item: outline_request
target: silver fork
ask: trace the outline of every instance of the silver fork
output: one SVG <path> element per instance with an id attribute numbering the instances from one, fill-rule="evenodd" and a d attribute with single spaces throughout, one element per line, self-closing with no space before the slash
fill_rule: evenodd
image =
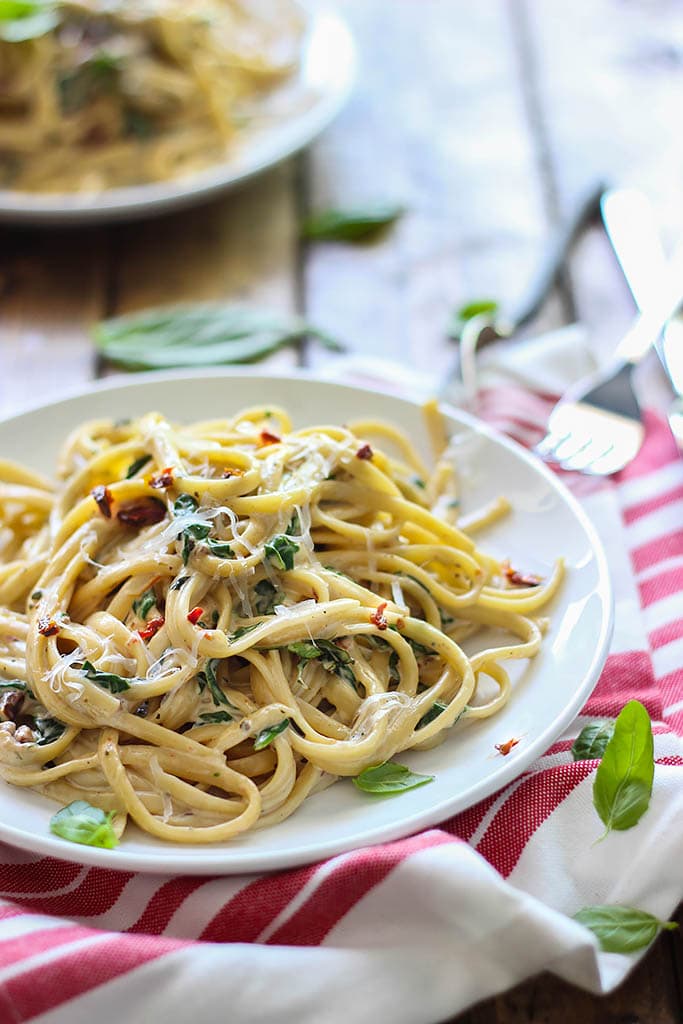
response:
<path id="1" fill-rule="evenodd" d="M 677 251 L 671 265 L 671 277 L 662 282 L 661 291 L 638 316 L 619 344 L 609 367 L 578 382 L 559 401 L 550 415 L 547 434 L 534 449 L 544 460 L 558 464 L 561 468 L 596 475 L 609 475 L 623 468 L 638 454 L 644 435 L 640 408 L 632 383 L 633 369 L 654 344 L 668 321 L 676 311 L 683 300 L 683 244 Z"/>

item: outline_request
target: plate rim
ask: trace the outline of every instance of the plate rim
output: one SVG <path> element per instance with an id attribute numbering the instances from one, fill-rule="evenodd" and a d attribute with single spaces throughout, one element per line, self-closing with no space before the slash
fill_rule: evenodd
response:
<path id="1" fill-rule="evenodd" d="M 224 850 L 217 851 L 211 844 L 192 847 L 196 858 L 174 859 L 175 846 L 168 844 L 168 852 L 156 850 L 145 853 L 128 853 L 120 847 L 113 851 L 69 843 L 69 857 L 64 849 L 65 841 L 47 831 L 44 836 L 34 835 L 0 820 L 0 841 L 24 850 L 83 865 L 160 875 L 205 875 L 226 876 L 288 869 L 322 861 L 332 856 L 410 836 L 426 828 L 433 827 L 498 791 L 520 776 L 574 720 L 594 688 L 606 661 L 614 627 L 614 593 L 604 546 L 590 518 L 574 496 L 552 470 L 514 440 L 445 400 L 438 404 L 449 417 L 508 450 L 538 473 L 571 511 L 586 534 L 597 563 L 598 581 L 595 591 L 603 611 L 599 637 L 583 679 L 562 711 L 513 758 L 503 761 L 499 769 L 471 786 L 465 795 L 440 801 L 394 824 L 367 827 L 346 840 L 332 839 L 288 851 L 236 852 L 226 865 Z M 300 367 L 284 371 L 254 372 L 253 367 L 220 367 L 208 372 L 206 368 L 116 374 L 100 380 L 87 382 L 48 402 L 33 403 L 0 418 L 0 425 L 98 393 L 122 391 L 132 386 L 183 380 L 215 380 L 248 377 L 264 381 L 302 380 L 370 395 L 380 393 L 418 407 L 422 401 L 387 390 L 324 377 Z M 0 786 L 9 785 L 0 778 Z"/>
<path id="2" fill-rule="evenodd" d="M 202 169 L 186 177 L 104 190 L 100 193 L 58 192 L 31 192 L 0 188 L 0 223 L 49 228 L 88 225 L 153 217 L 207 201 L 277 166 L 310 144 L 337 116 L 350 97 L 356 78 L 358 55 L 354 37 L 347 21 L 331 3 L 313 7 L 309 0 L 298 0 L 308 16 L 307 34 L 309 42 L 324 31 L 332 31 L 341 43 L 344 59 L 337 64 L 343 73 L 335 88 L 325 92 L 309 110 L 297 117 L 283 118 L 281 126 L 291 121 L 291 130 L 267 158 L 247 160 L 244 166 L 235 170 L 227 160 Z"/>

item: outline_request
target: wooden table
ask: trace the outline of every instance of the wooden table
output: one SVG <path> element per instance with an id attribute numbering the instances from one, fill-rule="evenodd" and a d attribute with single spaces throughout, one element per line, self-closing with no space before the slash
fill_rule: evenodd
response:
<path id="1" fill-rule="evenodd" d="M 88 325 L 104 315 L 169 301 L 224 298 L 301 312 L 346 341 L 354 351 L 437 371 L 452 357 L 444 329 L 450 311 L 463 301 L 483 296 L 512 301 L 525 285 L 550 229 L 572 209 L 578 195 L 599 178 L 630 181 L 648 187 L 671 234 L 683 227 L 683 148 L 680 116 L 683 94 L 683 11 L 673 0 L 476 0 L 343 0 L 360 48 L 360 78 L 354 97 L 335 125 L 307 152 L 233 194 L 191 211 L 144 223 L 76 231 L 0 231 L 0 410 L 5 414 L 28 403 L 49 400 L 101 372 L 87 336 Z M 545 976 L 456 1018 L 469 1024 L 604 1022 L 673 1024 L 683 1019 L 683 959 L 679 935 L 663 936 L 618 993 L 599 1000 Z M 535 330 L 582 318 L 606 345 L 632 315 L 632 307 L 603 235 L 596 227 L 583 238 Z M 307 210 L 374 199 L 403 199 L 410 212 L 383 240 L 368 246 L 303 245 L 297 227 Z M 310 348 L 297 357 L 312 366 L 329 356 Z M 275 366 L 289 366 L 298 358 L 289 352 L 274 357 Z"/>

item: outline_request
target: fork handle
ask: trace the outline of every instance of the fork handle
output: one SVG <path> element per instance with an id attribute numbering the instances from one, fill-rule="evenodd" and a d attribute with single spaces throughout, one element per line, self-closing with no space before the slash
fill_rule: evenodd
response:
<path id="1" fill-rule="evenodd" d="M 676 312 L 683 301 L 683 243 L 679 243 L 669 266 L 669 274 L 662 283 L 658 294 L 649 300 L 631 327 L 623 337 L 615 353 L 615 361 L 634 364 L 638 363 L 655 343 L 669 320 Z"/>

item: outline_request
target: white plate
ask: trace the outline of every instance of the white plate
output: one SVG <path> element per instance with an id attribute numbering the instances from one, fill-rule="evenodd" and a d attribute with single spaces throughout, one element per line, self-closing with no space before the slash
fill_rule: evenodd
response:
<path id="1" fill-rule="evenodd" d="M 481 546 L 531 571 L 547 571 L 558 555 L 566 557 L 568 577 L 551 608 L 551 625 L 539 656 L 530 663 L 519 663 L 511 702 L 494 718 L 457 725 L 442 745 L 430 751 L 400 755 L 400 761 L 436 777 L 434 783 L 392 798 L 379 799 L 360 792 L 346 780 L 311 798 L 291 817 L 275 827 L 250 833 L 232 842 L 200 847 L 177 846 L 154 839 L 132 827 L 116 851 L 73 845 L 50 834 L 48 824 L 56 805 L 38 793 L 0 783 L 0 839 L 31 850 L 81 862 L 127 870 L 200 874 L 261 871 L 306 863 L 353 848 L 397 838 L 435 824 L 481 800 L 519 775 L 570 723 L 591 692 L 605 660 L 612 627 L 612 597 L 604 553 L 592 526 L 573 498 L 543 465 L 519 447 L 463 413 L 446 409 L 450 427 L 459 440 L 459 465 L 465 476 L 464 511 L 503 493 L 513 501 L 514 513 L 482 535 Z M 118 418 L 155 410 L 182 421 L 230 414 L 245 406 L 264 403 L 288 407 L 297 425 L 344 422 L 357 417 L 375 416 L 398 424 L 428 453 L 419 405 L 395 397 L 304 377 L 264 377 L 245 371 L 200 373 L 167 373 L 115 379 L 93 385 L 90 391 L 0 422 L 0 456 L 15 458 L 49 474 L 61 439 L 84 419 L 112 416 Z M 508 756 L 497 755 L 494 744 L 521 738 Z"/>
<path id="2" fill-rule="evenodd" d="M 91 223 L 153 215 L 193 204 L 234 186 L 276 164 L 304 147 L 325 128 L 336 115 L 348 97 L 355 74 L 355 50 L 352 37 L 344 21 L 333 10 L 321 9 L 308 15 L 309 21 L 298 80 L 286 86 L 293 98 L 292 112 L 277 119 L 264 120 L 263 126 L 253 128 L 226 161 L 191 175 L 176 180 L 122 188 L 113 188 L 97 193 L 31 193 L 0 189 L 0 221 L 46 225 Z"/>

